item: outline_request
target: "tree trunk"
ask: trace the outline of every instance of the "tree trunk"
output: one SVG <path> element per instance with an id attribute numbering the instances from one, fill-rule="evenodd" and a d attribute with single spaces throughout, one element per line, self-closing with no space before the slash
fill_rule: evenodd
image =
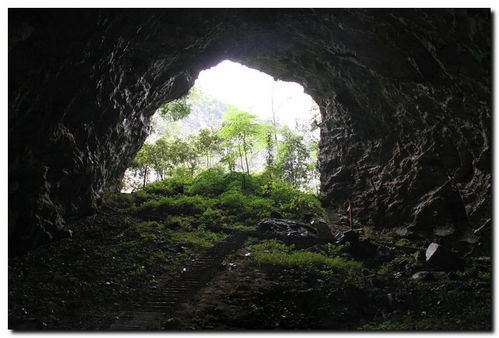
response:
<path id="1" fill-rule="evenodd" d="M 247 156 L 247 146 L 246 137 L 247 136 L 243 135 L 243 145 L 244 157 L 246 165 L 246 172 L 249 176 L 249 168 Z"/>
<path id="2" fill-rule="evenodd" d="M 241 167 L 243 172 L 245 171 L 244 167 L 243 158 L 243 154 L 241 149 L 241 145 L 238 145 L 238 149 L 241 165 Z"/>
<path id="3" fill-rule="evenodd" d="M 249 176 L 249 168 L 247 154 L 246 150 L 245 149 L 244 154 L 246 165 L 246 172 Z"/>
<path id="4" fill-rule="evenodd" d="M 146 166 L 144 169 L 144 174 L 143 185 L 143 189 L 145 186 L 147 181 L 148 169 Z"/>

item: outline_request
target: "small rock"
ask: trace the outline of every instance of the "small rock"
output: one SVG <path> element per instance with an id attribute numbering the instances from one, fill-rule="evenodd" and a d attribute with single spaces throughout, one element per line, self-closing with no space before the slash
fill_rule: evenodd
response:
<path id="1" fill-rule="evenodd" d="M 464 262 L 455 254 L 436 243 L 431 243 L 428 247 L 425 254 L 426 258 L 426 263 L 442 268 L 444 270 L 449 271 L 462 269 L 464 266 Z"/>
<path id="2" fill-rule="evenodd" d="M 491 257 L 489 256 L 483 256 L 479 257 L 474 257 L 471 259 L 478 262 L 487 263 L 491 263 Z"/>
<path id="3" fill-rule="evenodd" d="M 412 255 L 415 259 L 416 262 L 422 262 L 424 261 L 423 254 L 422 252 L 418 250 L 419 251 L 417 251 Z"/>
<path id="4" fill-rule="evenodd" d="M 401 226 L 402 227 L 397 227 L 393 229 L 393 232 L 397 235 L 403 237 L 408 236 L 410 233 L 409 229 L 410 228 Z"/>
<path id="5" fill-rule="evenodd" d="M 435 227 L 433 231 L 434 231 L 434 234 L 441 237 L 446 237 L 451 235 L 455 233 L 455 226 L 451 224 L 446 224 L 444 225 Z"/>
<path id="6" fill-rule="evenodd" d="M 403 273 L 402 275 L 402 272 L 395 272 L 393 275 L 393 277 L 397 279 L 401 277 L 402 277 Z"/>
<path id="7" fill-rule="evenodd" d="M 427 271 L 421 271 L 414 273 L 411 277 L 411 279 L 416 280 L 420 280 L 424 281 L 433 280 L 433 276 L 432 276 L 431 272 Z"/>

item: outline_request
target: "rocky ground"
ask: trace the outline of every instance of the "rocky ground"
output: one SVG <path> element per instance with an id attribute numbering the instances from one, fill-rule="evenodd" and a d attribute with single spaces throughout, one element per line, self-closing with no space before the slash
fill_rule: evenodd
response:
<path id="1" fill-rule="evenodd" d="M 340 226 L 333 227 L 334 243 L 318 240 L 313 230 L 291 222 L 286 228 L 267 219 L 255 229 L 245 229 L 247 239 L 236 251 L 227 254 L 220 264 L 209 268 L 212 278 L 206 283 L 201 283 L 158 320 L 158 328 L 173 330 L 486 330 L 492 329 L 491 263 L 488 257 L 467 258 L 459 269 L 447 269 L 425 263 L 421 253 L 427 243 L 415 243 L 395 238 L 369 227 L 352 231 Z M 166 286 L 175 284 L 184 269 L 196 259 L 217 247 L 228 236 L 220 234 L 207 239 L 205 233 L 192 232 L 192 237 L 173 232 L 163 235 L 153 222 L 142 222 L 123 212 L 112 208 L 105 208 L 98 215 L 85 219 L 78 224 L 80 231 L 73 236 L 47 245 L 9 261 L 9 328 L 19 330 L 102 330 L 111 328 L 123 311 L 139 311 Z"/>

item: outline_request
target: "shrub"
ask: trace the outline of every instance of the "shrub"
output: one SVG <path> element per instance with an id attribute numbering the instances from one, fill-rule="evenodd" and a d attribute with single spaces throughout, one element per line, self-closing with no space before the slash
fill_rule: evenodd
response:
<path id="1" fill-rule="evenodd" d="M 315 216 L 324 214 L 324 210 L 321 205 L 318 199 L 311 195 L 304 193 L 300 192 L 291 199 L 290 204 L 283 206 L 286 207 L 291 217 L 289 218 L 293 218 L 304 221 L 309 221 Z"/>
<path id="2" fill-rule="evenodd" d="M 135 202 L 139 204 L 142 203 L 153 200 L 157 200 L 161 198 L 161 195 L 157 195 L 153 194 L 143 191 L 139 191 L 134 193 L 133 194 L 133 198 Z"/>
<path id="3" fill-rule="evenodd" d="M 189 215 L 190 214 L 197 214 L 202 213 L 208 208 L 214 206 L 214 201 L 211 199 L 205 198 L 199 195 L 193 196 L 181 196 L 173 200 L 173 210 L 177 213 Z"/>
<path id="4" fill-rule="evenodd" d="M 118 193 L 109 193 L 111 194 L 106 194 L 103 199 L 103 204 L 109 207 L 114 208 L 124 209 L 130 207 L 132 204 L 132 195 L 130 194 Z"/>
<path id="5" fill-rule="evenodd" d="M 191 230 L 193 229 L 194 217 L 190 216 L 169 215 L 165 217 L 165 222 L 169 227 L 174 228 L 181 228 L 187 230 Z"/>
<path id="6" fill-rule="evenodd" d="M 221 225 L 221 224 L 225 218 L 223 211 L 219 209 L 213 209 L 210 207 L 205 210 L 201 216 L 200 215 L 199 222 L 200 224 L 205 226 L 216 225 Z"/>
<path id="7" fill-rule="evenodd" d="M 137 224 L 137 230 L 142 231 L 160 230 L 164 229 L 164 225 L 158 222 L 154 221 L 150 221 L 146 222 L 141 222 Z"/>
<path id="8" fill-rule="evenodd" d="M 246 196 L 243 195 L 241 191 L 237 190 L 229 190 L 220 195 L 219 200 L 219 205 L 223 208 L 230 210 L 230 212 L 235 214 L 239 214 L 243 212 L 245 207 L 245 202 Z"/>
<path id="9" fill-rule="evenodd" d="M 217 196 L 225 191 L 227 182 L 221 169 L 209 169 L 197 175 L 188 189 L 189 193 L 196 195 L 196 194 L 211 197 Z"/>
<path id="10" fill-rule="evenodd" d="M 248 196 L 246 200 L 245 210 L 242 216 L 244 217 L 256 219 L 270 217 L 271 213 L 273 209 L 273 205 L 272 200 L 261 197 L 255 196 Z"/>
<path id="11" fill-rule="evenodd" d="M 143 192 L 150 195 L 173 196 L 180 194 L 184 194 L 188 189 L 189 185 L 192 183 L 192 179 L 188 177 L 180 176 L 166 179 L 162 181 L 153 182 L 149 184 L 144 187 Z"/>
<path id="12" fill-rule="evenodd" d="M 213 200 L 201 197 L 200 195 L 190 196 L 183 195 L 176 197 L 163 197 L 158 200 L 151 200 L 143 203 L 132 210 L 141 215 L 162 215 L 166 214 L 185 215 L 192 215 L 201 213 L 214 204 Z"/>

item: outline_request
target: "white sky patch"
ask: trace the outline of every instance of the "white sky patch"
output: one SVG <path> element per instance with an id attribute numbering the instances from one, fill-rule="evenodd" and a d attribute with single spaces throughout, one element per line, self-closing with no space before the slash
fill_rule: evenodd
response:
<path id="1" fill-rule="evenodd" d="M 294 129 L 296 119 L 302 124 L 310 120 L 313 114 L 312 108 L 316 105 L 312 98 L 306 93 L 301 85 L 291 82 L 277 81 L 272 77 L 264 73 L 230 61 L 226 60 L 212 68 L 200 72 L 195 84 L 201 91 L 214 97 L 225 103 L 233 105 L 244 111 L 257 115 L 261 120 L 272 120 L 272 99 L 278 123 L 286 125 Z"/>

